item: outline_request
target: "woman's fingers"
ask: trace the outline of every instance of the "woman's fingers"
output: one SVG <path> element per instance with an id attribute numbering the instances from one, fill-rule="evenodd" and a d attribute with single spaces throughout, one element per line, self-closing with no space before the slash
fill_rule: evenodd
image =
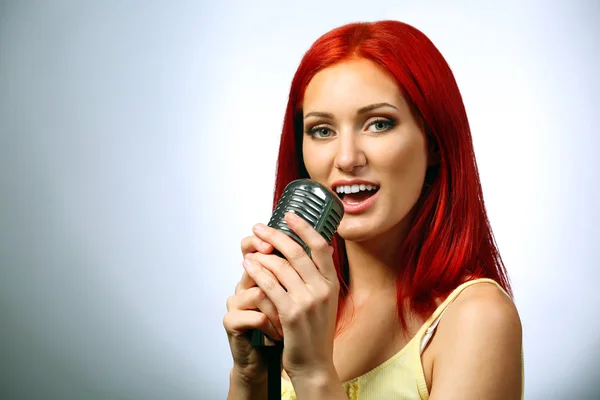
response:
<path id="1" fill-rule="evenodd" d="M 277 310 L 288 310 L 294 305 L 292 300 L 284 288 L 283 288 L 275 275 L 255 260 L 251 260 L 250 257 L 246 257 L 243 263 L 244 268 L 248 274 L 264 292 L 269 299 L 273 302 Z"/>
<path id="2" fill-rule="evenodd" d="M 254 229 L 255 235 L 264 241 L 269 243 L 285 257 L 298 273 L 304 282 L 308 283 L 321 281 L 323 277 L 333 283 L 338 283 L 337 273 L 334 266 L 332 258 L 332 249 L 323 237 L 310 226 L 306 221 L 292 213 L 287 213 L 285 217 L 286 221 L 290 227 L 307 245 L 311 249 L 312 260 L 301 246 L 288 236 L 282 232 L 262 224 L 255 225 Z"/>
<path id="3" fill-rule="evenodd" d="M 246 333 L 248 330 L 255 329 L 259 330 L 269 337 L 275 340 L 281 340 L 283 339 L 273 324 L 265 314 L 259 311 L 235 309 L 226 313 L 222 323 L 229 334 L 238 336 Z"/>
<path id="4" fill-rule="evenodd" d="M 248 259 L 262 266 L 267 269 L 267 272 L 271 272 L 287 292 L 296 300 L 305 297 L 308 293 L 306 285 L 296 269 L 285 259 L 273 254 L 267 255 L 256 253 L 248 256 Z M 314 274 L 318 274 L 313 265 Z M 309 265 L 306 269 L 311 268 Z"/>
<path id="5" fill-rule="evenodd" d="M 241 242 L 241 250 L 244 257 L 249 254 L 257 253 L 262 254 L 270 254 L 274 249 L 272 245 L 263 241 L 255 235 L 244 237 Z M 248 274 L 244 271 L 241 279 L 236 286 L 235 293 L 237 294 L 252 287 L 256 286 L 256 284 Z"/>
<path id="6" fill-rule="evenodd" d="M 244 238 L 241 242 L 241 250 L 244 257 L 249 253 L 259 252 L 265 254 L 270 254 L 273 250 L 273 246 L 257 237 L 256 235 L 252 235 Z"/>
<path id="7" fill-rule="evenodd" d="M 321 235 L 306 221 L 292 212 L 287 212 L 284 218 L 287 224 L 302 240 L 310 248 L 312 260 L 322 275 L 329 281 L 335 283 L 339 283 L 337 273 L 332 257 L 333 253 L 333 249 Z"/>
<path id="8" fill-rule="evenodd" d="M 279 316 L 276 308 L 272 301 L 266 296 L 263 290 L 256 286 L 254 286 L 244 291 L 237 295 L 230 297 L 227 302 L 227 307 L 228 311 L 237 309 L 242 310 L 258 310 L 265 314 L 278 333 L 278 335 L 271 338 L 281 340 L 283 333 Z"/>
<path id="9" fill-rule="evenodd" d="M 237 295 L 250 288 L 255 287 L 256 287 L 256 283 L 250 276 L 246 271 L 244 271 L 240 280 L 236 286 L 235 290 L 235 294 Z"/>

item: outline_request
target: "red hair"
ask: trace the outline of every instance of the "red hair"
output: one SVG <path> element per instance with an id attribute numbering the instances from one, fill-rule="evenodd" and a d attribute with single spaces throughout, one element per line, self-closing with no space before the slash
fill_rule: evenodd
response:
<path id="1" fill-rule="evenodd" d="M 303 163 L 302 148 L 303 129 L 302 120 L 302 103 L 306 88 L 313 76 L 321 70 L 337 63 L 355 58 L 370 59 L 393 77 L 416 117 L 422 120 L 427 138 L 439 152 L 439 163 L 428 170 L 421 196 L 414 208 L 414 219 L 405 241 L 401 245 L 401 257 L 398 261 L 401 273 L 398 278 L 398 312 L 403 328 L 405 319 L 403 304 L 408 304 L 411 311 L 427 317 L 434 310 L 436 297 L 445 298 L 450 292 L 467 279 L 490 278 L 496 281 L 512 296 L 509 279 L 496 245 L 485 209 L 469 124 L 460 92 L 452 72 L 441 53 L 423 33 L 410 25 L 396 21 L 380 21 L 371 23 L 352 23 L 335 29 L 320 37 L 305 54 L 293 79 L 284 120 L 276 171 L 273 208 L 276 205 L 286 185 L 297 178 L 310 178 Z M 342 288 L 340 292 L 340 306 L 347 299 L 348 263 L 343 240 L 336 234 L 332 244 L 335 250 L 334 260 Z"/>

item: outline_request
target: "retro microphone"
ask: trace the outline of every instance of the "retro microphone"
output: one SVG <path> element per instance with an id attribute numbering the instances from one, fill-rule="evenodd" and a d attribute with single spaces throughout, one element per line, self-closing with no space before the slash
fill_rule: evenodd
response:
<path id="1" fill-rule="evenodd" d="M 303 247 L 307 254 L 311 256 L 310 248 L 290 229 L 284 219 L 284 215 L 288 212 L 293 212 L 306 221 L 330 244 L 344 214 L 343 204 L 335 193 L 328 188 L 310 179 L 300 179 L 291 182 L 286 187 L 269 221 L 268 226 L 285 233 Z M 258 330 L 253 330 L 251 343 L 255 347 L 262 349 L 267 360 L 268 370 L 268 400 L 280 399 L 281 393 L 280 371 L 283 342 L 275 342 Z M 279 251 L 275 250 L 273 254 L 284 257 Z"/>

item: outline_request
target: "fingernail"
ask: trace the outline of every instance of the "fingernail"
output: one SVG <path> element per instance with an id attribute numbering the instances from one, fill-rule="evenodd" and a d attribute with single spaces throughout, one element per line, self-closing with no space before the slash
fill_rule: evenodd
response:
<path id="1" fill-rule="evenodd" d="M 244 267 L 248 269 L 252 269 L 254 268 L 254 264 L 248 259 L 245 259 L 243 262 Z"/>
<path id="2" fill-rule="evenodd" d="M 263 249 L 269 249 L 270 245 L 270 244 L 263 241 L 264 242 L 260 242 L 262 243 L 260 244 Z"/>
<path id="3" fill-rule="evenodd" d="M 291 221 L 298 221 L 300 217 L 298 216 L 293 212 L 287 212 L 286 215 Z"/>
<path id="4" fill-rule="evenodd" d="M 253 226 L 254 230 L 259 231 L 263 231 L 265 229 L 265 225 L 264 225 L 260 223 L 257 224 Z"/>
<path id="5" fill-rule="evenodd" d="M 334 251 L 334 247 L 330 245 L 329 248 L 331 255 L 333 255 Z"/>

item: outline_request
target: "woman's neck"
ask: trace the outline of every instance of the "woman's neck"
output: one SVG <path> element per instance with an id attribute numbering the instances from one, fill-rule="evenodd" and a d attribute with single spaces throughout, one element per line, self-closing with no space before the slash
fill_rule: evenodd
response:
<path id="1" fill-rule="evenodd" d="M 353 242 L 347 241 L 345 245 L 349 269 L 349 277 L 348 288 L 351 295 L 360 297 L 369 296 L 374 293 L 391 290 L 395 293 L 397 278 L 400 271 L 399 263 L 401 247 L 407 231 L 402 226 L 398 226 L 378 237 L 362 242 Z"/>
<path id="2" fill-rule="evenodd" d="M 348 242 L 346 245 L 346 251 L 348 258 L 349 277 L 348 286 L 349 291 L 353 296 L 358 295 L 368 295 L 372 293 L 394 288 L 396 284 L 397 270 L 394 266 L 382 258 L 380 254 L 372 252 L 370 249 L 362 247 L 359 243 Z"/>

